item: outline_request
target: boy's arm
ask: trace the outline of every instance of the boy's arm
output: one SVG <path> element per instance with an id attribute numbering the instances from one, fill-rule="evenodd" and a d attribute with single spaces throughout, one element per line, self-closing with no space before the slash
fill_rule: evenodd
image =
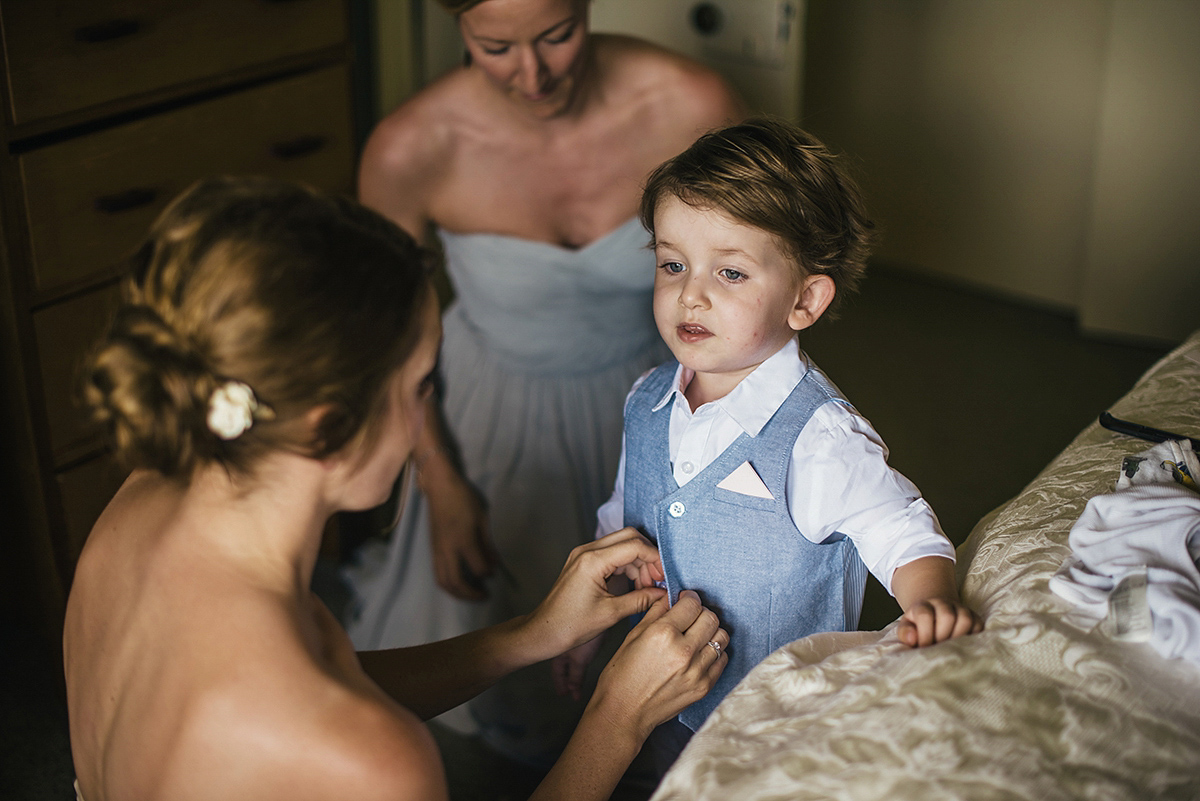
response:
<path id="1" fill-rule="evenodd" d="M 904 612 L 896 633 L 900 640 L 908 646 L 926 646 L 965 635 L 977 633 L 983 630 L 982 618 L 960 602 L 955 575 L 955 566 L 952 560 L 938 556 L 925 556 L 900 566 L 894 571 L 891 584 L 893 593 Z"/>
<path id="2" fill-rule="evenodd" d="M 911 646 L 927 645 L 982 630 L 982 621 L 958 600 L 953 548 L 915 486 L 887 464 L 887 449 L 865 418 L 839 404 L 826 404 L 818 408 L 797 438 L 788 479 L 788 502 L 796 527 L 802 532 L 811 532 L 816 543 L 835 531 L 851 538 L 864 562 L 901 605 L 904 615 L 897 632 L 902 642 Z M 806 503 L 792 503 L 801 496 Z"/>

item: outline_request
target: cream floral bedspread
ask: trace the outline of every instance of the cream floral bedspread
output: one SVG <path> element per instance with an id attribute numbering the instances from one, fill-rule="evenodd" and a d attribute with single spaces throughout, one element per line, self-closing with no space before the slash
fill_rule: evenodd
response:
<path id="1" fill-rule="evenodd" d="M 900 646 L 892 631 L 815 635 L 779 649 L 750 674 L 718 708 L 664 780 L 654 798 L 742 801 L 757 799 L 1200 799 L 1200 667 L 1190 662 L 1164 660 L 1147 644 L 1117 643 L 1099 632 L 1080 631 L 1063 619 L 1071 607 L 1048 590 L 1048 580 L 1068 554 L 1067 535 L 1089 497 L 1113 489 L 1122 457 L 1144 451 L 1149 444 L 1091 425 L 1018 496 L 982 520 L 958 551 L 963 598 L 986 617 L 986 632 L 917 651 Z M 1193 436 L 1200 434 L 1200 335 L 1199 331 L 1151 369 L 1111 411 L 1118 417 Z"/>

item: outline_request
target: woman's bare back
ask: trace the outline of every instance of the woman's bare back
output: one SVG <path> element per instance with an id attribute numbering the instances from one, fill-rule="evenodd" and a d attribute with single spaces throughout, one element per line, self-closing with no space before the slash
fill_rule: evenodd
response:
<path id="1" fill-rule="evenodd" d="M 435 747 L 417 719 L 387 698 L 363 675 L 347 638 L 328 611 L 304 587 L 289 591 L 244 571 L 238 552 L 217 550 L 197 525 L 196 509 L 180 485 L 155 474 L 138 473 L 127 482 L 97 524 L 80 561 L 67 612 L 64 643 L 72 745 L 79 779 L 87 801 L 163 798 L 273 798 L 372 797 L 407 788 L 435 796 L 440 777 Z M 198 786 L 195 776 L 210 777 Z"/>

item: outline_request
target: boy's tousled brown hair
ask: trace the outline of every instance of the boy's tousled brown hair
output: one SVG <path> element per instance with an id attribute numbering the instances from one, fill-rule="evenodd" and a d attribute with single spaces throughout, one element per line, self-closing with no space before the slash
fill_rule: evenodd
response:
<path id="1" fill-rule="evenodd" d="M 695 207 L 719 210 L 736 220 L 771 234 L 802 275 L 823 274 L 833 279 L 836 290 L 830 316 L 844 295 L 855 289 L 864 273 L 875 225 L 867 215 L 859 188 L 840 166 L 836 157 L 817 139 L 786 121 L 761 116 L 703 135 L 687 150 L 658 167 L 646 181 L 639 212 L 642 223 L 653 236 L 655 210 L 666 195 Z"/>

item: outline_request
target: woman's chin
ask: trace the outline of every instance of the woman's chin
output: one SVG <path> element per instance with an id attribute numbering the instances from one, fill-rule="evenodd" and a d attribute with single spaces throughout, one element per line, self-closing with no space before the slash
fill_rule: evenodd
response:
<path id="1" fill-rule="evenodd" d="M 566 78 L 551 91 L 542 96 L 532 97 L 515 90 L 509 91 L 509 97 L 512 102 L 535 118 L 542 119 L 550 119 L 564 114 L 570 106 L 574 96 L 573 91 L 574 82 Z"/>

